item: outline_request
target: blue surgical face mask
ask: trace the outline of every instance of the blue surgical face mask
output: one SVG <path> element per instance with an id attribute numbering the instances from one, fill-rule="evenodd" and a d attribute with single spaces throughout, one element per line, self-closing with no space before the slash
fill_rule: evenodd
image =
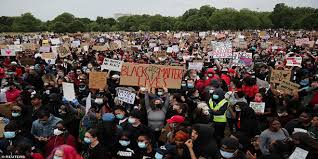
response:
<path id="1" fill-rule="evenodd" d="M 155 158 L 156 159 L 162 159 L 163 157 L 163 155 L 157 152 L 156 151 Z"/>
<path id="2" fill-rule="evenodd" d="M 227 152 L 222 150 L 220 150 L 220 152 L 222 156 L 223 157 L 227 159 L 232 158 L 234 155 L 234 153 Z"/>
<path id="3" fill-rule="evenodd" d="M 130 141 L 120 140 L 119 139 L 119 143 L 123 146 L 128 146 L 130 143 Z"/>
<path id="4" fill-rule="evenodd" d="M 4 132 L 3 134 L 6 139 L 11 139 L 15 137 L 16 135 L 14 131 L 6 131 L 8 132 Z"/>
<path id="5" fill-rule="evenodd" d="M 164 95 L 163 94 L 163 92 L 158 92 L 157 94 L 160 96 Z"/>
<path id="6" fill-rule="evenodd" d="M 116 118 L 120 120 L 124 118 L 124 115 L 122 114 L 118 114 L 117 113 Z"/>
<path id="7" fill-rule="evenodd" d="M 86 144 L 90 144 L 91 142 L 92 141 L 88 138 L 86 137 L 85 136 L 84 141 Z"/>
<path id="8" fill-rule="evenodd" d="M 188 88 L 194 88 L 194 85 L 192 83 L 188 83 Z"/>
<path id="9" fill-rule="evenodd" d="M 63 159 L 63 157 L 58 156 L 54 156 L 53 159 Z"/>
<path id="10" fill-rule="evenodd" d="M 138 147 L 141 148 L 146 148 L 147 147 L 145 143 L 143 142 L 138 142 Z"/>
<path id="11" fill-rule="evenodd" d="M 136 121 L 137 120 L 133 118 L 129 118 L 128 121 L 130 124 L 134 124 Z"/>
<path id="12" fill-rule="evenodd" d="M 305 86 L 309 85 L 309 79 L 304 79 L 300 81 L 300 85 Z"/>
<path id="13" fill-rule="evenodd" d="M 182 83 L 181 86 L 184 87 L 187 85 L 184 83 Z"/>
<path id="14" fill-rule="evenodd" d="M 215 100 L 218 100 L 219 99 L 219 95 L 213 94 L 212 98 Z"/>
<path id="15" fill-rule="evenodd" d="M 19 113 L 12 112 L 12 117 L 18 117 L 22 114 Z"/>

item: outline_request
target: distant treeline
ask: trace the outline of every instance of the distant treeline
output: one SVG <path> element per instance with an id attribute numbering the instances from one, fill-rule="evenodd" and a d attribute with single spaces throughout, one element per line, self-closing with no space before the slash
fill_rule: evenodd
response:
<path id="1" fill-rule="evenodd" d="M 182 16 L 176 17 L 167 17 L 159 15 L 135 15 L 118 17 L 119 19 L 98 17 L 95 21 L 88 18 L 78 18 L 69 13 L 64 13 L 56 17 L 50 21 L 43 22 L 35 17 L 29 12 L 17 17 L 10 17 L 4 16 L 0 17 L 0 32 L 28 32 L 51 31 L 58 33 L 73 32 L 79 32 L 100 31 L 104 32 L 113 31 L 165 31 L 169 30 L 174 31 L 195 31 L 218 30 L 264 29 L 273 28 L 298 29 L 306 29 L 310 30 L 314 29 L 318 29 L 318 9 L 307 7 L 297 7 L 295 8 L 287 6 L 284 3 L 276 4 L 276 6 L 272 12 L 259 12 L 246 9 L 236 10 L 231 8 L 217 9 L 207 5 L 200 7 L 200 9 L 188 9 Z"/>

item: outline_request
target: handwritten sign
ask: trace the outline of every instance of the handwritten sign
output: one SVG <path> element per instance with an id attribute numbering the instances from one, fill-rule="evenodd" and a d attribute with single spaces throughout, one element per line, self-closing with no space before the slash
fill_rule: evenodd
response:
<path id="1" fill-rule="evenodd" d="M 59 38 L 53 38 L 55 39 L 51 39 L 51 44 L 53 45 L 57 45 L 61 44 L 61 42 Z"/>
<path id="2" fill-rule="evenodd" d="M 122 67 L 121 74 L 120 85 L 137 86 L 141 86 L 145 87 L 146 86 L 154 88 L 158 88 L 162 87 L 180 89 L 181 85 L 181 80 L 183 76 L 184 69 L 182 67 L 157 65 L 144 64 L 124 63 Z"/>
<path id="3" fill-rule="evenodd" d="M 190 62 L 188 68 L 188 70 L 191 70 L 192 69 L 201 71 L 203 67 L 203 63 L 201 62 Z"/>
<path id="4" fill-rule="evenodd" d="M 107 83 L 107 73 L 105 72 L 90 72 L 89 75 L 89 88 L 96 89 L 105 89 L 105 87 Z"/>
<path id="5" fill-rule="evenodd" d="M 41 58 L 45 60 L 46 59 L 54 59 L 54 57 L 53 53 L 42 53 L 41 56 Z"/>
<path id="6" fill-rule="evenodd" d="M 71 101 L 75 99 L 76 99 L 75 94 L 74 88 L 74 84 L 72 83 L 68 83 L 64 82 L 62 83 L 63 91 L 63 96 L 64 96 L 66 100 Z"/>
<path id="7" fill-rule="evenodd" d="M 36 50 L 35 44 L 29 43 L 23 43 L 22 45 L 22 49 L 25 50 Z"/>
<path id="8" fill-rule="evenodd" d="M 116 71 L 120 72 L 121 70 L 121 66 L 122 68 L 123 61 L 110 59 L 108 58 L 104 58 L 103 64 L 101 66 L 101 70 L 108 69 L 106 70 Z"/>
<path id="9" fill-rule="evenodd" d="M 105 46 L 100 46 L 94 45 L 92 49 L 96 51 L 106 51 L 107 49 L 107 47 Z"/>
<path id="10" fill-rule="evenodd" d="M 289 159 L 306 159 L 307 156 L 309 152 L 305 150 L 298 147 L 296 147 L 294 151 L 290 156 Z"/>
<path id="11" fill-rule="evenodd" d="M 282 90 L 290 94 L 296 90 L 299 90 L 297 89 L 301 86 L 297 84 L 289 81 L 287 80 L 282 80 L 279 86 L 278 87 L 279 90 Z"/>
<path id="12" fill-rule="evenodd" d="M 265 109 L 265 103 L 263 102 L 250 102 L 250 107 L 257 113 L 264 113 Z"/>
<path id="13" fill-rule="evenodd" d="M 232 58 L 232 45 L 230 41 L 226 41 L 228 42 L 214 42 L 212 43 L 213 49 L 212 55 L 213 53 L 213 58 Z"/>
<path id="14" fill-rule="evenodd" d="M 118 88 L 120 89 L 117 89 L 117 95 L 118 99 L 122 101 L 130 104 L 134 104 L 135 99 L 136 95 L 136 94 L 131 92 L 130 90 L 122 88 Z"/>
<path id="15" fill-rule="evenodd" d="M 309 44 L 309 38 L 304 38 L 300 39 L 295 39 L 295 42 L 296 46 L 301 46 L 305 44 Z"/>
<path id="16" fill-rule="evenodd" d="M 72 54 L 71 53 L 68 45 L 64 44 L 63 46 L 59 46 L 57 49 L 57 51 L 59 55 L 60 58 L 63 58 L 68 56 Z"/>
<path id="17" fill-rule="evenodd" d="M 14 103 L 8 102 L 7 103 L 1 104 L 0 105 L 0 111 L 5 117 L 10 118 L 11 116 L 11 112 L 12 108 L 14 105 Z"/>
<path id="18" fill-rule="evenodd" d="M 285 80 L 289 81 L 291 77 L 291 71 L 287 70 L 272 70 L 271 73 L 270 82 L 273 83 L 280 83 L 284 80 Z"/>
<path id="19" fill-rule="evenodd" d="M 296 66 L 301 67 L 302 59 L 302 57 L 287 57 L 286 60 L 286 66 Z"/>
<path id="20" fill-rule="evenodd" d="M 39 50 L 39 52 L 50 52 L 50 46 L 41 46 Z"/>

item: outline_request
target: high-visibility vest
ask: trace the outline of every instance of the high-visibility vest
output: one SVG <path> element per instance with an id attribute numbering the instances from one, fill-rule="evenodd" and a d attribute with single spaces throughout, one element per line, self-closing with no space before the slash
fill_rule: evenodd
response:
<path id="1" fill-rule="evenodd" d="M 211 109 L 216 111 L 220 109 L 226 102 L 227 104 L 227 100 L 225 99 L 221 100 L 214 108 L 214 104 L 212 100 L 210 98 L 209 103 L 209 105 Z M 223 115 L 213 115 L 213 121 L 216 122 L 227 122 L 226 115 L 226 110 Z"/>

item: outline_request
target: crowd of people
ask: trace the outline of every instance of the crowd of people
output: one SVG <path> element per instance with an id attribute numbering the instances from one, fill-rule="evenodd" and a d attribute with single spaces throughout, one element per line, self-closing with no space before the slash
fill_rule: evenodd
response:
<path id="1" fill-rule="evenodd" d="M 31 44 L 38 47 L 15 52 L 16 56 L 6 56 L 1 52 L 0 67 L 1 88 L 0 99 L 2 110 L 9 105 L 9 113 L 0 112 L 3 133 L 0 126 L 0 155 L 4 158 L 19 156 L 28 159 L 147 159 L 286 159 L 302 150 L 299 156 L 305 155 L 306 159 L 318 158 L 318 81 L 317 34 L 313 31 L 270 30 L 254 31 L 235 32 L 229 31 L 200 33 L 190 32 L 174 33 L 170 32 L 102 33 L 78 33 L 65 35 L 50 33 L 4 34 L 0 36 L 0 46 Z M 148 85 L 140 86 L 120 86 L 121 73 L 100 68 L 105 58 L 134 63 L 181 66 L 185 69 L 179 90 L 163 87 L 151 89 Z M 213 45 L 210 41 L 220 42 L 233 41 L 231 51 L 252 53 L 252 63 L 235 63 L 233 58 L 213 58 Z M 300 86 L 292 91 L 281 90 L 279 84 L 271 81 L 272 70 L 283 70 L 291 72 L 290 78 L 284 79 Z M 89 72 L 107 72 L 107 83 L 104 89 L 89 89 Z M 61 56 L 58 52 L 51 60 L 43 59 L 39 47 L 50 46 L 49 52 L 54 52 L 53 46 L 71 46 L 69 54 Z M 116 88 L 125 87 L 136 94 L 134 104 L 124 103 L 117 95 Z M 70 101 L 66 99 L 62 86 L 63 82 L 74 83 L 76 99 Z M 292 54 L 301 58 L 301 64 L 293 66 L 287 64 L 286 58 Z M 261 113 L 250 106 L 250 102 L 257 103 L 265 103 L 265 108 Z M 187 69 L 190 62 L 201 61 L 203 65 L 202 69 Z M 296 44 L 295 39 L 307 38 L 314 42 L 312 46 L 305 44 Z M 104 50 L 96 50 L 94 46 L 108 46 L 116 41 L 116 47 L 108 47 Z M 86 98 L 91 99 L 91 108 L 87 110 Z M 33 59 L 33 64 L 25 64 L 25 59 Z M 73 41 L 79 41 L 81 45 L 72 45 Z M 171 51 L 166 49 L 173 46 L 179 46 Z M 245 46 L 234 45 L 237 40 Z M 52 39 L 59 39 L 60 43 L 56 44 Z M 87 44 L 85 49 L 82 44 Z"/>

